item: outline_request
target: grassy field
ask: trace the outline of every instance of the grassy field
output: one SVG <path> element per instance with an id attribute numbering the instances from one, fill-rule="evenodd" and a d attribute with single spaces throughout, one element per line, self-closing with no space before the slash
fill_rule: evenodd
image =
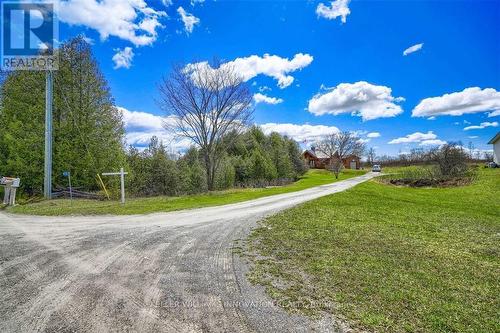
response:
<path id="1" fill-rule="evenodd" d="M 37 215 L 88 215 L 113 214 L 117 215 L 138 214 L 161 212 L 220 205 L 235 203 L 267 196 L 301 190 L 312 187 L 331 183 L 336 181 L 332 173 L 324 170 L 311 170 L 300 179 L 287 186 L 269 188 L 245 189 L 236 189 L 189 196 L 170 197 L 133 198 L 127 200 L 126 204 L 122 206 L 119 202 L 113 201 L 75 200 L 62 199 L 47 201 L 8 208 L 8 212 L 15 213 Z M 356 176 L 364 174 L 366 171 L 346 170 L 340 175 L 339 180 L 347 179 Z"/>
<path id="2" fill-rule="evenodd" d="M 418 188 L 398 187 L 382 184 L 374 180 L 360 185 L 348 191 L 315 200 L 269 218 L 251 235 L 247 243 L 248 257 L 254 264 L 248 276 L 255 283 L 263 285 L 272 297 L 289 306 L 290 311 L 316 315 L 329 312 L 344 319 L 354 327 L 382 332 L 500 332 L 500 247 L 500 169 L 479 169 L 479 179 L 472 185 L 452 188 Z M 314 304 L 310 308 L 296 304 Z M 335 307 L 327 306 L 328 301 Z"/>

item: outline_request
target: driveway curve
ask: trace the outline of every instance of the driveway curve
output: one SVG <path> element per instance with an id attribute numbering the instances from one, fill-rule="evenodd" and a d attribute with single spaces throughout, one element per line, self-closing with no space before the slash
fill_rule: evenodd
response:
<path id="1" fill-rule="evenodd" d="M 0 212 L 0 332 L 311 332 L 337 332 L 349 330 L 333 318 L 315 320 L 288 314 L 270 301 L 261 287 L 250 285 L 245 278 L 247 266 L 233 250 L 235 241 L 245 238 L 258 220 L 287 208 L 316 198 L 346 190 L 377 175 L 369 173 L 362 176 L 297 192 L 272 196 L 230 205 L 157 214 L 124 216 L 43 217 L 13 215 Z"/>

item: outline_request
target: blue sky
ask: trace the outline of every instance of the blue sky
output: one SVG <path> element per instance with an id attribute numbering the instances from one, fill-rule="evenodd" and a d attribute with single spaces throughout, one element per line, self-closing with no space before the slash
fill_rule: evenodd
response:
<path id="1" fill-rule="evenodd" d="M 179 150 L 185 143 L 171 142 L 158 124 L 163 116 L 154 100 L 158 98 L 157 83 L 169 72 L 171 64 L 199 62 L 217 58 L 235 62 L 246 71 L 245 76 L 260 103 L 256 103 L 254 121 L 268 131 L 275 130 L 294 137 L 306 147 L 320 135 L 337 129 L 354 131 L 380 154 L 396 154 L 414 147 L 429 147 L 447 141 L 472 142 L 477 149 L 491 149 L 486 143 L 500 129 L 500 1 L 211 1 L 123 1 L 117 8 L 116 1 L 72 0 L 60 2 L 60 40 L 82 33 L 93 41 L 93 50 L 110 85 L 117 105 L 124 109 L 129 143 L 141 146 L 151 134 L 159 135 Z M 417 50 L 404 56 L 403 51 L 413 46 Z"/>

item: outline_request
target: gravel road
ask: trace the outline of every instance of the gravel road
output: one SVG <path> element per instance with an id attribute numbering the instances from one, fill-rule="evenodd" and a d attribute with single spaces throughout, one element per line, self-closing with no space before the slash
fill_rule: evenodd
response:
<path id="1" fill-rule="evenodd" d="M 375 176 L 371 173 L 359 177 L 298 192 L 273 196 L 231 205 L 158 214 L 125 216 L 49 217 L 17 216 L 0 212 L 0 332 L 274 332 L 339 332 L 348 330 L 331 318 L 315 320 L 288 314 L 273 304 L 260 287 L 251 285 L 245 280 L 246 265 L 233 250 L 234 242 L 245 237 L 259 219 L 303 202 L 345 190 Z"/>

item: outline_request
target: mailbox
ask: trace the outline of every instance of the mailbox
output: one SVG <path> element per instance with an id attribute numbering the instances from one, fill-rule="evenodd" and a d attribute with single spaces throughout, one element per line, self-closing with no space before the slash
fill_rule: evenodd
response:
<path id="1" fill-rule="evenodd" d="M 5 177 L 1 177 L 3 178 L 0 178 L 0 186 L 4 186 L 4 193 L 5 191 L 3 203 L 4 204 L 12 206 L 15 205 L 16 192 L 18 187 L 20 186 L 20 178 Z"/>

